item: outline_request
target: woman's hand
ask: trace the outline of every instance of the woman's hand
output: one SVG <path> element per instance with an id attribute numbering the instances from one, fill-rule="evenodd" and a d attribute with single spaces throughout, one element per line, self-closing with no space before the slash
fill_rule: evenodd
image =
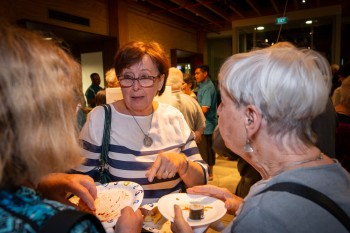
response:
<path id="1" fill-rule="evenodd" d="M 94 201 L 97 196 L 97 192 L 95 184 L 93 179 L 87 175 L 75 174 L 56 173 L 52 173 L 42 178 L 37 187 L 38 191 L 46 198 L 58 201 L 65 204 L 76 206 L 67 199 L 67 194 L 71 193 L 77 196 L 83 200 L 91 210 L 95 210 Z"/>
<path id="2" fill-rule="evenodd" d="M 174 222 L 171 223 L 171 229 L 173 233 L 189 233 L 193 232 L 191 227 L 189 225 L 185 220 L 183 217 L 182 211 L 180 207 L 178 205 L 174 205 L 174 214 L 175 212 Z"/>
<path id="3" fill-rule="evenodd" d="M 195 141 L 197 144 L 200 143 L 203 132 L 202 132 L 198 130 L 196 131 L 194 131 L 194 137 Z"/>
<path id="4" fill-rule="evenodd" d="M 234 215 L 243 201 L 243 199 L 233 194 L 228 190 L 225 188 L 220 188 L 213 185 L 205 185 L 203 186 L 196 186 L 187 189 L 187 193 L 194 194 L 199 194 L 214 197 L 219 199 L 225 202 L 225 206 L 228 211 L 229 214 L 233 214 Z"/>
<path id="5" fill-rule="evenodd" d="M 118 219 L 117 223 L 115 227 L 115 232 L 118 233 L 140 233 L 142 228 L 143 218 L 143 217 L 140 210 L 139 209 L 134 212 L 132 208 L 129 206 L 125 206 L 121 211 L 121 215 Z"/>
<path id="6" fill-rule="evenodd" d="M 149 182 L 152 182 L 155 176 L 159 179 L 166 179 L 174 177 L 177 172 L 181 175 L 181 174 L 186 172 L 188 168 L 188 162 L 185 155 L 178 153 L 170 152 L 168 153 L 160 153 L 157 157 L 154 163 L 151 168 L 147 171 L 146 176 L 148 178 Z"/>

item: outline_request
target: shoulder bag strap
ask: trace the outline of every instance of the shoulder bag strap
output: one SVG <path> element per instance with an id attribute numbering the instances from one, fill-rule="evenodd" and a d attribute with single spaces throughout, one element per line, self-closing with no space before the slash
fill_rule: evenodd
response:
<path id="1" fill-rule="evenodd" d="M 92 222 L 92 224 L 96 227 L 97 231 L 101 233 L 105 233 L 104 227 L 103 227 L 101 223 L 94 215 L 84 212 L 75 210 L 67 209 L 62 211 L 61 211 L 56 214 L 46 221 L 42 227 L 38 232 L 39 233 L 69 233 L 74 226 L 75 225 L 80 222 L 84 220 L 88 220 Z"/>
<path id="2" fill-rule="evenodd" d="M 346 229 L 350 232 L 350 219 L 348 215 L 331 199 L 322 193 L 316 190 L 304 185 L 290 182 L 280 182 L 282 183 L 277 183 L 258 193 L 257 195 L 270 191 L 283 191 L 287 192 L 303 197 L 312 201 L 325 209 L 329 212 L 343 224 Z"/>
<path id="3" fill-rule="evenodd" d="M 111 108 L 109 104 L 105 104 L 107 105 L 103 105 L 105 111 L 105 115 L 104 130 L 102 141 L 102 147 L 99 164 L 100 165 L 99 169 L 100 173 L 100 178 L 99 182 L 103 184 L 111 181 L 110 176 L 109 178 L 108 163 L 108 159 L 109 147 L 110 139 L 111 119 Z"/>

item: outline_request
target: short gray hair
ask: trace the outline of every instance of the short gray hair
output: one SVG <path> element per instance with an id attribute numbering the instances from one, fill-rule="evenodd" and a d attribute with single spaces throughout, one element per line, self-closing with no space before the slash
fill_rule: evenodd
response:
<path id="1" fill-rule="evenodd" d="M 326 59 L 316 52 L 312 50 L 300 50 L 296 48 L 283 46 L 281 47 L 271 47 L 246 53 L 236 54 L 227 59 L 221 68 L 219 73 L 220 87 L 227 91 L 238 107 L 242 105 L 246 106 L 250 104 L 257 106 L 261 112 L 263 118 L 267 121 L 269 129 L 269 133 L 273 135 L 284 135 L 294 131 L 301 140 L 307 142 L 316 143 L 316 138 L 311 129 L 311 121 L 325 110 L 331 84 L 331 75 L 330 66 Z"/>
<path id="2" fill-rule="evenodd" d="M 172 67 L 169 69 L 169 73 L 166 85 L 168 85 L 172 86 L 172 90 L 179 90 L 181 88 L 183 81 L 183 75 L 182 71 L 174 67 Z"/>

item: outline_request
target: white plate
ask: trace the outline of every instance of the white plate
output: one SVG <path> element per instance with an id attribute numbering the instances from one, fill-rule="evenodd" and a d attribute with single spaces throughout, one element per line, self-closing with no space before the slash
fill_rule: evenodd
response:
<path id="1" fill-rule="evenodd" d="M 171 223 L 166 218 L 162 217 L 155 225 L 153 222 L 143 222 L 143 229 L 144 229 L 150 232 L 157 233 L 171 233 Z M 150 204 L 146 204 L 141 207 L 145 209 L 147 210 L 150 210 L 157 206 L 157 203 L 152 203 Z"/>
<path id="2" fill-rule="evenodd" d="M 218 199 L 212 197 L 201 195 L 196 195 L 184 193 L 175 193 L 169 194 L 164 196 L 159 199 L 158 204 L 158 208 L 161 214 L 170 221 L 173 222 L 174 216 L 174 206 L 175 204 L 179 205 L 182 209 L 184 219 L 188 222 L 191 227 L 204 226 L 216 221 L 223 217 L 227 211 L 224 205 L 224 202 Z M 198 220 L 193 220 L 189 218 L 189 211 L 187 207 L 189 206 L 191 202 L 198 202 L 204 206 L 204 219 Z"/>
<path id="3" fill-rule="evenodd" d="M 113 211 L 113 216 L 106 221 L 101 221 L 103 226 L 108 230 L 108 228 L 114 227 L 120 215 L 120 210 L 129 205 L 135 211 L 138 209 L 142 202 L 144 194 L 143 188 L 138 184 L 133 182 L 127 181 L 120 181 L 118 182 L 112 182 L 105 184 L 97 184 L 96 189 L 97 187 L 97 197 L 104 197 L 109 199 L 112 203 L 111 209 L 109 209 L 109 212 Z M 79 198 L 72 199 L 69 200 L 74 203 L 79 202 Z M 110 200 L 109 196 L 114 199 Z"/>

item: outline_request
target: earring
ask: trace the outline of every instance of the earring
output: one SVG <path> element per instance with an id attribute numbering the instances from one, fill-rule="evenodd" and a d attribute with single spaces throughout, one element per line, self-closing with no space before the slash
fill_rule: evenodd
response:
<path id="1" fill-rule="evenodd" d="M 250 141 L 251 140 L 247 139 L 246 144 L 244 146 L 244 151 L 247 153 L 252 153 L 254 150 L 251 145 L 250 142 Z"/>

